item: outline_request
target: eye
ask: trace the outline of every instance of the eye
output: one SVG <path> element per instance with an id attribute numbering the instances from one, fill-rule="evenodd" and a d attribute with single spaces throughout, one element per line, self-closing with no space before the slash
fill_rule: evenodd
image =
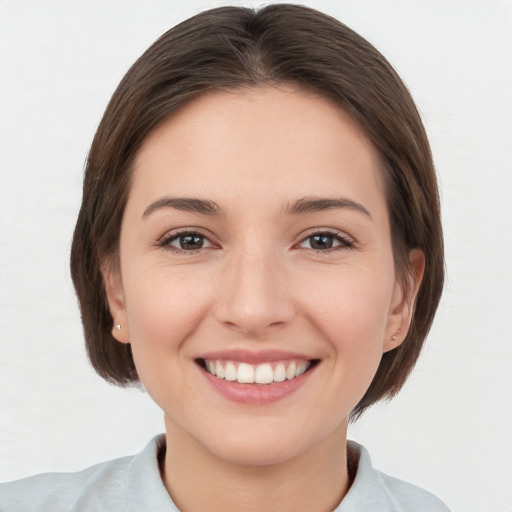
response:
<path id="1" fill-rule="evenodd" d="M 299 247 L 312 250 L 326 252 L 333 250 L 345 248 L 350 248 L 354 246 L 353 240 L 346 235 L 341 233 L 322 232 L 318 232 L 309 236 L 299 243 Z"/>
<path id="2" fill-rule="evenodd" d="M 185 232 L 175 233 L 161 240 L 160 245 L 165 248 L 167 248 L 176 252 L 196 252 L 213 246 L 212 242 L 204 235 L 200 233 L 189 231 Z"/>

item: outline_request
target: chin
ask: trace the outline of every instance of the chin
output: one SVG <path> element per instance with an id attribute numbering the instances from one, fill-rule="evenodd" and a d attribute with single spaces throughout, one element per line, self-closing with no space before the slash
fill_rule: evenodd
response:
<path id="1" fill-rule="evenodd" d="M 298 420 L 294 423 L 286 422 L 281 423 L 277 422 L 259 421 L 255 418 L 248 424 L 242 421 L 242 424 L 226 426 L 221 435 L 213 430 L 214 435 L 207 439 L 203 438 L 203 446 L 211 453 L 217 457 L 229 463 L 244 466 L 260 467 L 281 464 L 301 456 L 330 437 L 329 432 L 323 431 L 319 428 L 313 429 L 310 424 L 304 424 Z"/>
<path id="2" fill-rule="evenodd" d="M 260 439 L 253 442 L 246 440 L 239 443 L 224 443 L 218 451 L 215 446 L 210 450 L 221 459 L 228 463 L 239 466 L 256 467 L 272 466 L 284 463 L 293 459 L 301 454 L 303 450 L 298 449 L 293 446 L 283 446 L 283 440 L 281 439 L 271 443 L 266 442 L 262 443 Z"/>

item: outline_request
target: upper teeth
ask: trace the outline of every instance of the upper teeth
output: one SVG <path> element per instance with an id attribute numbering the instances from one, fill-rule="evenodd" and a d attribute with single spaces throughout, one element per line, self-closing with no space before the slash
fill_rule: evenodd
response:
<path id="1" fill-rule="evenodd" d="M 303 361 L 297 362 L 293 361 L 285 363 L 280 361 L 274 365 L 266 363 L 256 365 L 240 362 L 213 360 L 205 360 L 205 366 L 208 372 L 220 378 L 230 381 L 237 381 L 240 383 L 247 383 L 268 384 L 274 382 L 282 382 L 286 380 L 290 380 L 303 374 L 311 365 L 311 361 Z"/>

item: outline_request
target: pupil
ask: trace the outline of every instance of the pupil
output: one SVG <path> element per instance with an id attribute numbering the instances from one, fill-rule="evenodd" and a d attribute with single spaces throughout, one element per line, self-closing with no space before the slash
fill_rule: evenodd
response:
<path id="1" fill-rule="evenodd" d="M 326 235 L 314 235 L 311 239 L 311 247 L 314 249 L 327 249 L 332 248 L 333 244 L 333 241 L 332 236 Z"/>
<path id="2" fill-rule="evenodd" d="M 202 248 L 203 240 L 201 236 L 197 235 L 186 235 L 181 237 L 180 238 L 180 247 L 185 250 L 193 250 Z"/>

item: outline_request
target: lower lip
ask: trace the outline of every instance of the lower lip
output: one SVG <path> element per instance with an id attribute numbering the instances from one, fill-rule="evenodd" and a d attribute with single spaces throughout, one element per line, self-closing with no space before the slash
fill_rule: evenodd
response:
<path id="1" fill-rule="evenodd" d="M 268 384 L 243 384 L 236 381 L 228 381 L 214 376 L 203 369 L 200 370 L 214 390 L 228 399 L 235 402 L 252 405 L 262 405 L 272 403 L 284 398 L 290 395 L 305 385 L 310 376 L 315 369 L 317 364 L 298 377 L 281 382 L 276 382 Z"/>

